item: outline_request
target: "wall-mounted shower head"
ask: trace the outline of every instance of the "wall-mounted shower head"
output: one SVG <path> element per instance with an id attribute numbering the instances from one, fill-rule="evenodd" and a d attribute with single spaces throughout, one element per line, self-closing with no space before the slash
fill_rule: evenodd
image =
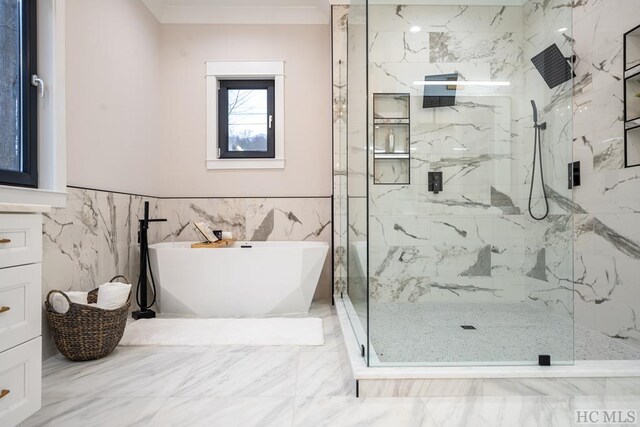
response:
<path id="1" fill-rule="evenodd" d="M 531 59 L 531 60 L 549 87 L 551 89 L 569 80 L 574 76 L 571 65 L 569 63 L 569 59 L 564 56 L 556 44 L 553 44 Z"/>

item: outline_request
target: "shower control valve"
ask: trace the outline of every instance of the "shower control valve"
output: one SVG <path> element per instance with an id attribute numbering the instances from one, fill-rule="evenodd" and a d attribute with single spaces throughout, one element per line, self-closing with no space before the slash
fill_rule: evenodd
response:
<path id="1" fill-rule="evenodd" d="M 443 188 L 443 173 L 440 171 L 432 171 L 428 173 L 428 191 L 432 192 L 437 195 Z"/>

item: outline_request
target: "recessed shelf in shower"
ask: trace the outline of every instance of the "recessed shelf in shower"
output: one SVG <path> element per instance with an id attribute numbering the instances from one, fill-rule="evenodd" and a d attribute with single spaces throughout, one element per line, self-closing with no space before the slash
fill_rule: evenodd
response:
<path id="1" fill-rule="evenodd" d="M 373 138 L 374 147 L 373 160 L 373 168 L 374 184 L 388 184 L 405 185 L 410 183 L 410 93 L 375 93 L 373 97 L 373 123 L 374 127 Z"/>
<path id="2" fill-rule="evenodd" d="M 625 33 L 623 42 L 624 66 L 624 109 L 625 131 L 624 145 L 625 151 L 625 167 L 629 167 L 640 166 L 640 25 Z"/>

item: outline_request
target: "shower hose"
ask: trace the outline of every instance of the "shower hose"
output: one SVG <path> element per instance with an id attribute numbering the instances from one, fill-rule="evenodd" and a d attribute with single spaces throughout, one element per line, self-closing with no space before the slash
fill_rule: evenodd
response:
<path id="1" fill-rule="evenodd" d="M 543 220 L 548 216 L 549 212 L 548 196 L 547 196 L 544 178 L 542 154 L 541 144 L 542 145 L 541 137 L 542 135 L 542 130 L 546 128 L 546 123 L 538 124 L 537 119 L 537 110 L 534 101 L 531 101 L 534 113 L 534 145 L 532 166 L 532 173 L 528 204 L 528 211 L 532 218 L 539 221 Z M 543 197 L 545 205 L 545 210 L 543 216 L 539 217 L 535 216 L 532 210 L 533 189 L 535 181 L 536 163 L 536 156 L 539 156 L 540 179 L 542 188 Z"/>

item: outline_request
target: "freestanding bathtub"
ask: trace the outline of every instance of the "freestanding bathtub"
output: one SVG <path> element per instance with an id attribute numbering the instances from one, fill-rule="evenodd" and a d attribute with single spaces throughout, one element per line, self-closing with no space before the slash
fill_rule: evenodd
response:
<path id="1" fill-rule="evenodd" d="M 252 317 L 279 314 L 308 312 L 329 248 L 326 242 L 250 242 L 236 243 L 233 247 L 212 249 L 191 249 L 191 242 L 156 243 L 149 246 L 150 261 L 157 287 L 159 309 L 162 313 L 190 315 L 201 317 Z"/>

